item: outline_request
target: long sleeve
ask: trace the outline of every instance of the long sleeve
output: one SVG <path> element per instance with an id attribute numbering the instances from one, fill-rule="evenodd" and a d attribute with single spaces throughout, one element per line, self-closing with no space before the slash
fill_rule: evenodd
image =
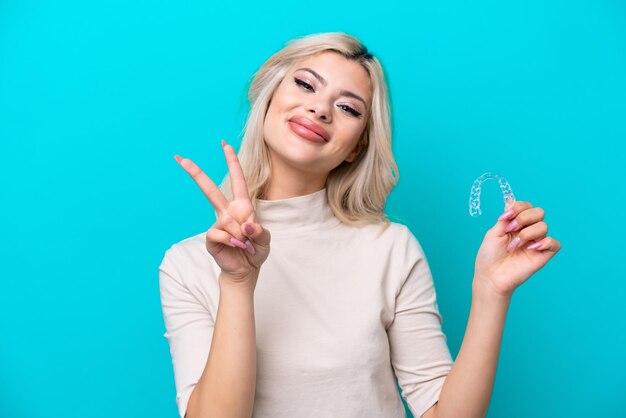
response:
<path id="1" fill-rule="evenodd" d="M 443 320 L 438 311 L 435 289 L 429 265 L 421 247 L 415 237 L 407 229 L 409 236 L 405 251 L 407 276 L 396 297 L 395 317 L 387 331 L 390 344 L 391 361 L 403 396 L 414 416 L 418 418 L 437 401 L 445 379 L 452 366 L 453 362 L 447 343 L 447 339 L 441 328 Z"/>
<path id="2" fill-rule="evenodd" d="M 210 313 L 192 294 L 183 281 L 181 272 L 182 264 L 177 258 L 176 244 L 166 252 L 159 268 L 159 279 L 161 303 L 166 331 L 164 335 L 169 343 L 174 372 L 176 391 L 176 401 L 181 418 L 184 418 L 190 396 L 204 370 L 209 353 L 215 322 Z"/>

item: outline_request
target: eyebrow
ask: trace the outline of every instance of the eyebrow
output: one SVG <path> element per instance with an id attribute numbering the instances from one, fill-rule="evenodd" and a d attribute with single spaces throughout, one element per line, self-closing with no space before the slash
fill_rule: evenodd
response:
<path id="1" fill-rule="evenodd" d="M 325 86 L 327 86 L 327 82 L 322 76 L 312 69 L 310 68 L 304 67 L 306 68 L 299 68 L 294 71 L 299 71 L 301 70 L 306 71 L 310 73 Z M 360 96 L 350 91 L 345 90 L 341 90 L 340 95 L 354 98 L 361 101 L 367 110 L 367 105 L 364 99 Z"/>

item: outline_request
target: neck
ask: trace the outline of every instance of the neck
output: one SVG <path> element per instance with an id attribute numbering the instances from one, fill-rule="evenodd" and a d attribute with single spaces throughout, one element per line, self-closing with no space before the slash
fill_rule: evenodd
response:
<path id="1" fill-rule="evenodd" d="M 269 200 L 259 199 L 255 201 L 256 221 L 272 232 L 273 237 L 277 234 L 283 235 L 304 234 L 328 230 L 342 223 L 335 216 L 328 202 L 325 188 L 315 192 L 290 198 Z"/>
<path id="2" fill-rule="evenodd" d="M 272 159 L 271 166 L 272 167 L 270 180 L 263 194 L 263 200 L 275 200 L 284 199 L 311 194 L 324 188 L 326 184 L 326 180 L 328 173 L 321 174 L 303 170 L 280 161 L 276 158 L 269 157 Z"/>

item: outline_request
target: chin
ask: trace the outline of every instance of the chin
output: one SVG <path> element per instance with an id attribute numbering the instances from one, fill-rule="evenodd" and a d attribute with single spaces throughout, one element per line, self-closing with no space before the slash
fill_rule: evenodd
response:
<path id="1" fill-rule="evenodd" d="M 276 158 L 291 166 L 308 171 L 314 171 L 314 167 L 319 167 L 320 158 L 320 154 L 312 147 L 299 138 L 288 135 L 277 141 L 270 141 L 272 144 L 267 144 L 270 152 Z"/>
<path id="2" fill-rule="evenodd" d="M 298 143 L 294 141 L 296 143 L 291 143 L 285 144 L 279 148 L 278 152 L 280 158 L 295 165 L 305 167 L 315 165 L 315 163 L 319 161 L 319 153 L 309 148 L 308 144 Z"/>

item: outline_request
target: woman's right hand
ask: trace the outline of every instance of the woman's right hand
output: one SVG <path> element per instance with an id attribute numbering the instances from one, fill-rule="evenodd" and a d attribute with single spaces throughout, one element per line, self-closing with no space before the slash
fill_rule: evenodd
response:
<path id="1" fill-rule="evenodd" d="M 189 159 L 175 155 L 176 160 L 194 180 L 215 209 L 217 217 L 216 221 L 206 233 L 206 248 L 222 270 L 226 279 L 234 283 L 255 286 L 258 273 L 263 262 L 267 259 L 270 249 L 271 233 L 257 222 L 242 169 L 233 147 L 221 140 L 228 167 L 234 200 L 230 203 L 213 181 L 193 162 Z"/>

